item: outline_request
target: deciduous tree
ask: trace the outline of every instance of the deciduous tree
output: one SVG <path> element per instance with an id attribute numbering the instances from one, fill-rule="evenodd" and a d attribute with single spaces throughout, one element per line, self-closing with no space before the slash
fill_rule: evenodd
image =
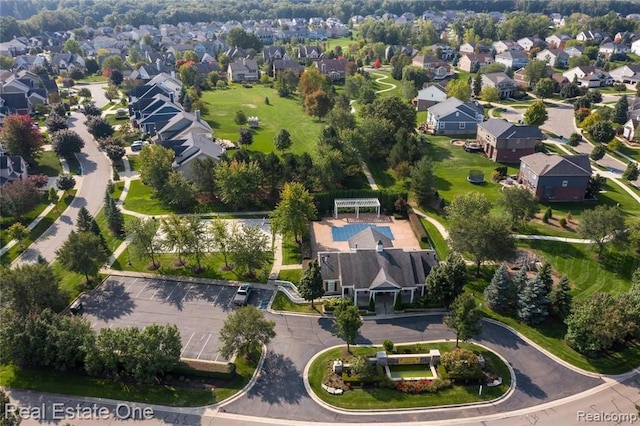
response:
<path id="1" fill-rule="evenodd" d="M 542 99 L 550 98 L 554 94 L 555 82 L 550 78 L 541 78 L 535 86 L 534 93 L 536 96 Z"/>
<path id="2" fill-rule="evenodd" d="M 258 192 L 259 185 L 262 180 L 262 172 L 257 163 L 253 162 L 249 163 L 233 161 L 229 163 L 222 161 L 216 167 L 215 171 L 216 179 L 216 185 L 218 188 L 220 197 L 223 202 L 232 206 L 234 210 L 245 208 Z"/>
<path id="3" fill-rule="evenodd" d="M 331 96 L 326 92 L 322 90 L 318 90 L 309 94 L 304 97 L 304 101 L 305 111 L 307 115 L 312 116 L 316 116 L 320 122 L 325 115 L 330 111 L 333 105 L 333 100 Z"/>
<path id="4" fill-rule="evenodd" d="M 0 134 L 3 144 L 3 148 L 13 155 L 17 155 L 22 156 L 25 161 L 30 164 L 34 164 L 41 152 L 43 143 L 42 135 L 31 117 L 27 115 L 20 115 L 14 114 L 6 117 L 3 121 L 2 131 Z"/>
<path id="5" fill-rule="evenodd" d="M 588 130 L 594 141 L 601 143 L 607 143 L 612 140 L 615 136 L 615 131 L 610 123 L 606 121 L 598 121 Z"/>
<path id="6" fill-rule="evenodd" d="M 471 294 L 467 293 L 462 293 L 456 297 L 450 307 L 450 314 L 444 317 L 444 321 L 447 326 L 456 332 L 456 347 L 459 347 L 459 340 L 466 341 L 476 334 L 480 332 L 482 325 L 481 321 L 482 313 L 476 306 L 475 300 Z"/>
<path id="7" fill-rule="evenodd" d="M 309 223 L 317 214 L 313 198 L 301 183 L 294 182 L 290 183 L 285 183 L 280 195 L 280 201 L 271 215 L 271 228 L 273 233 L 279 233 L 285 236 L 293 236 L 296 242 L 300 245 L 302 241 L 301 237 L 308 234 L 309 230 Z"/>
<path id="8" fill-rule="evenodd" d="M 315 299 L 323 296 L 325 292 L 323 281 L 320 270 L 320 267 L 316 259 L 308 264 L 298 285 L 298 290 L 301 296 L 306 300 L 311 301 L 312 309 L 314 306 L 314 301 Z"/>
<path id="9" fill-rule="evenodd" d="M 55 114 L 51 114 L 45 119 L 45 124 L 49 133 L 53 133 L 58 131 L 63 130 L 68 128 L 67 119 L 63 114 L 63 116 Z"/>
<path id="10" fill-rule="evenodd" d="M 115 131 L 113 127 L 105 118 L 98 116 L 90 116 L 85 123 L 88 131 L 94 138 L 99 139 L 105 138 L 113 135 Z"/>
<path id="11" fill-rule="evenodd" d="M 167 181 L 172 170 L 172 163 L 175 155 L 173 150 L 165 148 L 161 145 L 154 144 L 144 146 L 139 154 L 140 164 L 140 176 L 143 183 L 153 188 L 156 192 L 160 193 L 163 189 Z"/>
<path id="12" fill-rule="evenodd" d="M 31 312 L 37 313 L 47 308 L 57 312 L 63 309 L 66 305 L 68 295 L 59 287 L 60 279 L 50 265 L 38 263 L 19 265 L 11 268 L 7 267 L 1 267 L 0 293 L 3 295 L 0 304 L 4 310 L 11 310 L 22 318 Z"/>
<path id="13" fill-rule="evenodd" d="M 538 126 L 542 125 L 548 118 L 548 114 L 546 110 L 546 106 L 542 100 L 538 100 L 528 107 L 524 114 L 523 113 L 524 120 L 527 125 Z"/>
<path id="14" fill-rule="evenodd" d="M 192 183 L 185 178 L 179 171 L 170 171 L 167 179 L 162 188 L 162 200 L 164 204 L 173 208 L 184 211 L 192 207 L 196 202 L 194 189 Z"/>
<path id="15" fill-rule="evenodd" d="M 20 222 L 16 222 L 7 229 L 7 233 L 10 239 L 18 241 L 19 247 L 23 247 L 22 240 L 29 236 L 30 231 Z"/>
<path id="16" fill-rule="evenodd" d="M 429 296 L 430 300 L 444 307 L 448 307 L 458 295 L 462 293 L 464 285 L 466 282 L 466 266 L 462 257 L 454 253 L 450 253 L 446 260 L 433 268 L 427 277 L 425 283 L 426 290 Z"/>
<path id="17" fill-rule="evenodd" d="M 592 240 L 598 248 L 598 256 L 601 256 L 606 245 L 620 238 L 625 228 L 624 219 L 619 209 L 620 208 L 601 205 L 583 212 L 582 219 L 579 224 L 577 230 L 578 234 L 583 238 Z"/>
<path id="18" fill-rule="evenodd" d="M 225 264 L 224 267 L 227 270 L 232 269 L 228 262 L 233 248 L 231 236 L 237 232 L 233 229 L 229 229 L 226 223 L 221 219 L 217 217 L 211 220 L 211 246 L 213 250 L 218 252 L 222 255 Z"/>
<path id="19" fill-rule="evenodd" d="M 454 97 L 464 102 L 468 102 L 470 98 L 471 89 L 468 83 L 465 79 L 459 79 L 455 80 L 451 80 L 446 87 L 447 97 Z"/>
<path id="20" fill-rule="evenodd" d="M 360 335 L 360 329 L 362 325 L 362 320 L 356 306 L 351 303 L 342 303 L 337 305 L 334 311 L 334 322 L 333 320 L 334 335 L 345 340 L 347 346 L 347 350 L 350 354 L 350 345 L 355 343 L 356 338 Z"/>
<path id="21" fill-rule="evenodd" d="M 91 282 L 91 278 L 96 276 L 101 266 L 108 260 L 108 256 L 99 237 L 91 232 L 79 232 L 71 231 L 68 238 L 56 252 L 58 259 L 64 267 L 73 272 L 84 274 L 87 283 Z"/>
<path id="22" fill-rule="evenodd" d="M 630 181 L 634 181 L 638 179 L 639 172 L 637 163 L 633 162 L 629 162 L 625 171 L 622 176 L 624 180 L 625 179 L 626 179 Z"/>
<path id="23" fill-rule="evenodd" d="M 162 248 L 162 241 L 157 235 L 159 227 L 158 221 L 153 218 L 145 219 L 133 218 L 125 226 L 127 236 L 130 240 L 129 246 L 134 255 L 141 257 L 148 257 L 152 263 L 151 267 L 156 270 L 160 266 L 156 259 L 157 254 Z"/>
<path id="24" fill-rule="evenodd" d="M 509 229 L 509 225 L 505 219 L 490 215 L 491 203 L 482 195 L 478 193 L 468 193 L 455 197 L 446 209 L 449 219 L 449 237 L 452 249 L 460 253 L 468 253 L 473 259 L 476 265 L 476 275 L 478 275 L 483 261 L 488 260 L 500 261 L 511 258 L 515 253 L 515 244 Z"/>
<path id="25" fill-rule="evenodd" d="M 63 157 L 67 157 L 80 152 L 86 143 L 79 134 L 72 130 L 65 129 L 54 132 L 51 137 L 51 141 L 52 147 L 58 156 Z"/>
<path id="26" fill-rule="evenodd" d="M 539 211 L 539 207 L 537 199 L 532 195 L 530 191 L 523 187 L 505 187 L 502 192 L 500 201 L 511 221 L 512 227 L 515 228 L 518 224 L 526 222 L 534 218 L 536 213 Z"/>
<path id="27" fill-rule="evenodd" d="M 56 185 L 59 190 L 65 191 L 65 192 L 70 190 L 74 187 L 76 182 L 74 177 L 70 174 L 66 173 L 63 173 L 58 176 L 56 180 Z"/>
<path id="28" fill-rule="evenodd" d="M 220 331 L 220 354 L 229 360 L 233 354 L 241 357 L 252 358 L 254 354 L 259 351 L 261 346 L 268 344 L 276 335 L 275 330 L 275 322 L 266 320 L 262 312 L 252 305 L 247 305 L 238 309 L 227 317 Z"/>
<path id="29" fill-rule="evenodd" d="M 242 273 L 246 272 L 248 276 L 255 277 L 255 271 L 264 267 L 270 261 L 271 255 L 268 249 L 268 237 L 259 226 L 250 226 L 246 225 L 241 227 L 237 227 L 232 230 L 230 245 L 231 245 L 231 257 L 237 270 Z"/>

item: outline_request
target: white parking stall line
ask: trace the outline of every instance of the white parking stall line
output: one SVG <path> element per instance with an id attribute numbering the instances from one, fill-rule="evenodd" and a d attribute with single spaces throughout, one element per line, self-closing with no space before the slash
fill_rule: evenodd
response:
<path id="1" fill-rule="evenodd" d="M 181 298 L 181 303 L 184 303 L 185 299 L 188 295 L 190 291 L 193 287 L 193 286 L 191 283 L 187 288 L 187 290 L 184 295 L 182 299 Z"/>
<path id="2" fill-rule="evenodd" d="M 178 284 L 175 284 L 175 286 L 171 291 L 167 297 L 166 296 L 165 300 L 169 300 L 169 299 L 178 286 Z"/>
<path id="3" fill-rule="evenodd" d="M 143 291 L 147 288 L 148 284 L 145 284 L 143 288 L 138 292 L 134 298 L 137 299 Z"/>
<path id="4" fill-rule="evenodd" d="M 216 303 L 219 297 L 222 292 L 222 291 L 220 288 L 219 290 L 211 304 L 211 305 L 215 306 Z"/>
<path id="5" fill-rule="evenodd" d="M 200 357 L 202 353 L 206 347 L 207 344 L 211 337 L 211 333 L 210 332 L 206 341 L 201 350 L 196 359 L 200 359 Z"/>
<path id="6" fill-rule="evenodd" d="M 128 291 L 135 285 L 138 280 L 138 278 L 134 278 L 132 282 L 126 287 L 126 291 Z"/>
<path id="7" fill-rule="evenodd" d="M 150 300 L 153 300 L 155 297 L 158 291 L 160 291 L 161 287 L 160 286 L 156 286 L 156 288 L 151 297 Z"/>
<path id="8" fill-rule="evenodd" d="M 181 352 L 180 357 L 182 357 L 186 349 L 189 344 L 195 333 L 196 332 L 192 332 L 192 333 L 189 339 L 185 345 L 182 351 Z"/>

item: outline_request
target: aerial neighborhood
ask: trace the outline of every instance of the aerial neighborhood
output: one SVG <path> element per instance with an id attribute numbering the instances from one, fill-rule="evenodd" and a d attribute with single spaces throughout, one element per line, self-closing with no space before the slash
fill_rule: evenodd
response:
<path id="1" fill-rule="evenodd" d="M 119 419 L 172 424 L 237 421 L 249 424 L 294 424 L 341 423 L 469 420 L 482 424 L 514 424 L 545 417 L 551 424 L 593 422 L 631 424 L 639 420 L 640 333 L 640 17 L 637 1 L 425 1 L 338 0 L 254 2 L 30 0 L 3 4 L 0 19 L 0 417 L 0 425 L 104 423 Z"/>

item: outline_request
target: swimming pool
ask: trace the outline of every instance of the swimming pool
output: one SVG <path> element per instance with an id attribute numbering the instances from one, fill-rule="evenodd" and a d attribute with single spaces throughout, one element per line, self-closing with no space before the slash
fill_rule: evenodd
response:
<path id="1" fill-rule="evenodd" d="M 372 228 L 392 240 L 394 239 L 393 234 L 389 226 L 379 226 L 371 224 L 348 224 L 341 227 L 331 227 L 333 241 L 347 241 L 360 232 L 368 228 Z"/>

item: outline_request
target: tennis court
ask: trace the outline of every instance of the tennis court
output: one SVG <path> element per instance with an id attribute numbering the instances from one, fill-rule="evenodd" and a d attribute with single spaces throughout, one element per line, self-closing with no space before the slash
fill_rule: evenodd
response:
<path id="1" fill-rule="evenodd" d="M 356 224 L 347 224 L 343 226 L 339 227 L 332 227 L 331 230 L 333 241 L 347 241 L 360 232 L 368 228 L 372 228 L 392 240 L 394 240 L 394 237 L 390 227 L 388 226 L 379 226 L 371 224 L 360 223 Z"/>

